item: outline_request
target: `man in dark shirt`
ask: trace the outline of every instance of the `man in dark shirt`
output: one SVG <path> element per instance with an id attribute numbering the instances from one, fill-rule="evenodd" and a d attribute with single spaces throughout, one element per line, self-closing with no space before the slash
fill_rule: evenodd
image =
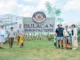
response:
<path id="1" fill-rule="evenodd" d="M 63 49 L 63 33 L 64 29 L 61 24 L 58 24 L 58 27 L 55 32 L 56 32 L 58 43 L 58 48 L 60 48 L 60 44 L 61 45 Z"/>

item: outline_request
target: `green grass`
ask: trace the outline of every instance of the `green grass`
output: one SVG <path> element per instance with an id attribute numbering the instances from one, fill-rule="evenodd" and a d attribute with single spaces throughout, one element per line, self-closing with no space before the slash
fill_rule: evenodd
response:
<path id="1" fill-rule="evenodd" d="M 56 49 L 53 45 L 53 41 L 41 40 L 33 40 L 31 41 L 24 41 L 24 47 L 22 48 L 18 48 L 17 43 L 18 42 L 14 42 L 14 44 L 13 48 L 9 48 L 8 44 L 4 44 L 4 49 L 0 49 L 0 60 L 80 60 L 80 47 L 79 45 L 78 49 L 73 51 L 73 50 L 60 49 Z"/>

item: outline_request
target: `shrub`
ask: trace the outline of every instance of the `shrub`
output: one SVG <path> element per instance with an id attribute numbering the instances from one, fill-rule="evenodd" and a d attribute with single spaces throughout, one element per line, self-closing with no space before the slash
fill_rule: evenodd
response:
<path id="1" fill-rule="evenodd" d="M 78 30 L 78 39 L 80 43 L 80 27 Z"/>

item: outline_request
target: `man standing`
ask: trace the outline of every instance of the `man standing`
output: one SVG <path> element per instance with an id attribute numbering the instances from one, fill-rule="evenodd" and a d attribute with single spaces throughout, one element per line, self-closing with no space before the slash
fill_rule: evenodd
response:
<path id="1" fill-rule="evenodd" d="M 18 39 L 19 48 L 20 47 L 24 46 L 23 45 L 23 39 L 24 33 L 24 29 L 23 29 L 21 24 L 19 24 L 19 27 L 17 31 Z"/>
<path id="2" fill-rule="evenodd" d="M 64 29 L 61 24 L 58 24 L 58 27 L 55 32 L 56 32 L 56 34 L 58 42 L 58 47 L 59 49 L 61 44 L 63 50 L 63 33 Z"/>

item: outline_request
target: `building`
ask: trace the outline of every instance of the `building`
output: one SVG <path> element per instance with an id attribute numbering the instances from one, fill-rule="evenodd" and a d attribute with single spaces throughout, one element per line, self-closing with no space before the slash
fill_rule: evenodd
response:
<path id="1" fill-rule="evenodd" d="M 23 24 L 23 17 L 14 15 L 8 14 L 4 14 L 6 15 L 0 15 L 0 24 L 4 24 L 6 29 L 9 29 L 10 27 L 14 27 L 15 29 L 16 30 L 19 24 Z"/>

